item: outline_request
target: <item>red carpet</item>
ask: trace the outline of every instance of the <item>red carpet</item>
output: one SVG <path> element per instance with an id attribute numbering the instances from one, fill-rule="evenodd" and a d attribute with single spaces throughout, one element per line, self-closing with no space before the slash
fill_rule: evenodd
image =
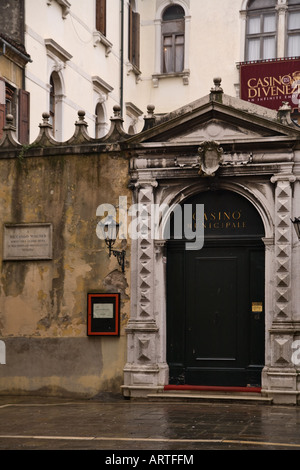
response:
<path id="1" fill-rule="evenodd" d="M 187 385 L 166 385 L 163 390 L 186 391 L 210 391 L 229 392 L 233 392 L 231 393 L 237 392 L 260 393 L 262 388 L 258 387 L 237 387 L 215 386 L 207 386 Z"/>

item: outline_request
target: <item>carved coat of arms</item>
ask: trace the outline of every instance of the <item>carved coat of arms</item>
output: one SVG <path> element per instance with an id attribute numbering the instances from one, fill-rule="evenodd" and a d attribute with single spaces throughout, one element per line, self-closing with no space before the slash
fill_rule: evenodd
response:
<path id="1" fill-rule="evenodd" d="M 206 176 L 214 176 L 220 165 L 222 158 L 223 150 L 218 142 L 212 141 L 206 141 L 201 143 L 198 149 L 200 163 L 199 174 Z"/>

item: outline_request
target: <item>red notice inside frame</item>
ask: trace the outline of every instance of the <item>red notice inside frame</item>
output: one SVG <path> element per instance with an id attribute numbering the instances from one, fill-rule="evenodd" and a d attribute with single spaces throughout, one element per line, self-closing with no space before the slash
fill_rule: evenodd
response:
<path id="1" fill-rule="evenodd" d="M 119 336 L 120 332 L 120 293 L 109 294 L 93 293 L 88 293 L 87 312 L 87 335 L 92 336 L 97 336 L 101 335 L 108 336 Z"/>

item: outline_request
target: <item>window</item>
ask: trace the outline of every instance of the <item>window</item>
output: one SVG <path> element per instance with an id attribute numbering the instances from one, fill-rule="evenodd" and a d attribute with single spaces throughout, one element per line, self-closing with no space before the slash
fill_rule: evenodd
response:
<path id="1" fill-rule="evenodd" d="M 290 57 L 300 56 L 300 8 L 299 1 L 290 0 L 288 4 L 289 8 L 288 10 L 287 27 L 287 56 Z"/>
<path id="2" fill-rule="evenodd" d="M 98 138 L 105 136 L 106 132 L 106 128 L 105 111 L 103 105 L 99 102 L 96 107 L 95 114 L 96 118 L 95 123 L 95 137 Z"/>
<path id="3" fill-rule="evenodd" d="M 50 82 L 49 105 L 50 122 L 53 128 L 53 135 L 57 140 L 62 141 L 62 101 L 63 97 L 62 90 L 62 84 L 58 73 L 56 72 L 51 73 Z"/>
<path id="4" fill-rule="evenodd" d="M 18 141 L 22 144 L 29 144 L 29 119 L 30 97 L 30 93 L 22 89 L 18 89 L 7 83 L 4 79 L 0 78 L 0 139 L 3 134 L 3 128 L 5 125 L 6 117 L 9 113 L 13 116 L 15 125 L 17 129 L 17 135 Z"/>
<path id="5" fill-rule="evenodd" d="M 182 7 L 178 5 L 173 5 L 166 8 L 162 16 L 162 73 L 178 73 L 183 71 L 184 67 L 184 42 L 185 26 L 184 11 Z"/>
<path id="6" fill-rule="evenodd" d="M 106 35 L 106 0 L 96 0 L 96 30 L 100 32 L 104 35 Z"/>
<path id="7" fill-rule="evenodd" d="M 50 122 L 53 127 L 53 131 L 55 128 L 55 89 L 53 77 L 51 74 L 50 81 L 50 95 L 49 104 Z"/>
<path id="8" fill-rule="evenodd" d="M 16 89 L 7 83 L 6 84 L 5 90 L 6 94 L 6 100 L 5 107 L 6 115 L 9 114 L 13 115 L 16 119 Z"/>
<path id="9" fill-rule="evenodd" d="M 130 0 L 129 7 L 129 24 L 128 28 L 129 32 L 128 43 L 128 58 L 131 64 L 135 66 L 138 70 L 140 65 L 140 15 L 135 10 L 135 5 L 133 0 Z"/>
<path id="10" fill-rule="evenodd" d="M 5 82 L 3 78 L 1 76 L 0 78 L 0 139 L 2 138 L 3 134 L 3 128 L 5 125 L 5 104 L 6 100 L 5 91 Z"/>
<path id="11" fill-rule="evenodd" d="M 178 4 L 173 0 L 159 0 L 155 16 L 155 55 L 154 72 L 152 75 L 153 86 L 158 88 L 160 80 L 165 80 L 169 81 L 174 78 L 182 77 L 182 81 L 183 85 L 188 85 L 190 73 L 189 64 L 189 49 L 191 25 L 190 0 L 177 0 Z"/>
<path id="12" fill-rule="evenodd" d="M 19 89 L 19 111 L 19 142 L 23 144 L 29 144 L 29 133 L 30 125 L 29 121 L 30 113 L 30 93 L 25 90 Z"/>
<path id="13" fill-rule="evenodd" d="M 248 4 L 247 13 L 246 53 L 246 60 L 250 61 L 275 58 L 277 55 L 276 49 L 277 35 L 277 14 L 275 8 L 276 4 L 276 0 L 250 0 Z"/>

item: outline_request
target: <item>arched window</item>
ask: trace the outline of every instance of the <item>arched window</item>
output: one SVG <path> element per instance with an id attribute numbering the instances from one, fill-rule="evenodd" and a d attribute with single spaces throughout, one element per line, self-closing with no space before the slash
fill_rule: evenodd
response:
<path id="1" fill-rule="evenodd" d="M 99 102 L 96 107 L 95 113 L 96 117 L 95 124 L 95 138 L 99 138 L 103 137 L 106 133 L 106 129 L 105 112 L 103 105 Z"/>
<path id="2" fill-rule="evenodd" d="M 57 140 L 62 141 L 62 101 L 63 97 L 61 80 L 57 72 L 53 72 L 50 77 L 50 86 L 49 101 L 49 105 L 50 121 L 53 127 L 53 135 Z"/>
<path id="3" fill-rule="evenodd" d="M 164 11 L 162 17 L 162 73 L 174 73 L 182 72 L 184 68 L 184 54 L 185 32 L 185 13 L 183 8 L 179 5 L 174 5 L 167 7 Z"/>
<path id="4" fill-rule="evenodd" d="M 55 128 L 55 89 L 53 77 L 51 74 L 50 81 L 50 91 L 49 104 L 50 122 L 52 125 L 54 130 Z"/>
<path id="5" fill-rule="evenodd" d="M 247 20 L 246 43 L 246 60 L 250 61 L 254 60 L 271 59 L 277 57 L 277 25 L 276 0 L 249 0 L 247 7 Z"/>
<path id="6" fill-rule="evenodd" d="M 290 57 L 300 56 L 300 7 L 299 0 L 289 0 L 288 3 L 287 31 L 287 56 Z"/>

